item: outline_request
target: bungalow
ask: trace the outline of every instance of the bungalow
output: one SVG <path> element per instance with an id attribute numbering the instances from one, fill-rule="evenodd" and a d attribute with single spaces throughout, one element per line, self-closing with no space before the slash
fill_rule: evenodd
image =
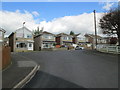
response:
<path id="1" fill-rule="evenodd" d="M 2 43 L 3 45 L 4 41 L 4 34 L 6 31 L 4 29 L 0 28 L 0 43 Z"/>
<path id="2" fill-rule="evenodd" d="M 33 51 L 33 43 L 34 43 L 33 39 L 33 35 L 31 31 L 24 26 L 21 28 L 20 28 L 14 32 L 10 34 L 8 38 L 9 38 L 9 45 L 11 48 L 11 52 L 18 52 L 29 51 Z"/>
<path id="3" fill-rule="evenodd" d="M 63 33 L 59 33 L 61 34 L 57 34 L 56 37 L 56 44 L 62 46 L 68 46 L 73 44 L 72 38 L 74 37 L 71 35 L 70 35 Z"/>
<path id="4" fill-rule="evenodd" d="M 34 45 L 34 50 L 37 51 L 41 50 L 42 49 L 47 49 L 54 48 L 55 44 L 56 44 L 55 39 L 55 35 L 49 32 L 43 31 L 45 32 L 40 32 L 42 33 L 34 37 L 34 42 L 35 40 Z"/>

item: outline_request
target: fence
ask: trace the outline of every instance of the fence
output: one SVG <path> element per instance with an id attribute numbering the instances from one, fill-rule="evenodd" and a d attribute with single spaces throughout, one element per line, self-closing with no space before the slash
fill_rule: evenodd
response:
<path id="1" fill-rule="evenodd" d="M 102 45 L 98 45 L 97 48 L 98 51 L 110 53 L 120 54 L 120 46 L 115 46 L 111 45 L 113 46 Z"/>
<path id="2" fill-rule="evenodd" d="M 11 62 L 11 53 L 10 50 L 11 52 L 10 47 L 6 46 L 3 46 L 2 49 L 2 67 L 3 69 L 8 66 Z"/>

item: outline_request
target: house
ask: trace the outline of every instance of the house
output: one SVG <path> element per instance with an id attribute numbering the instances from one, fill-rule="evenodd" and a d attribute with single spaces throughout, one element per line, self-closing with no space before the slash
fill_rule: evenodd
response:
<path id="1" fill-rule="evenodd" d="M 77 34 L 73 35 L 73 42 L 75 45 L 85 47 L 83 48 L 90 47 L 91 46 L 87 39 L 86 39 L 84 35 L 80 34 Z"/>
<path id="2" fill-rule="evenodd" d="M 68 46 L 73 44 L 73 39 L 72 41 L 73 36 L 71 35 L 70 35 L 63 33 L 59 33 L 61 34 L 57 34 L 56 37 L 56 44 L 62 46 Z"/>
<path id="3" fill-rule="evenodd" d="M 95 48 L 96 44 L 96 40 L 95 35 L 91 34 L 85 34 L 85 37 L 87 41 L 91 44 L 92 48 Z M 103 44 L 108 44 L 109 42 L 108 38 L 102 37 L 98 35 L 97 36 L 97 44 L 100 44 L 98 45 Z"/>
<path id="4" fill-rule="evenodd" d="M 47 49 L 54 48 L 55 44 L 56 44 L 55 39 L 55 35 L 49 32 L 45 31 L 44 32 L 40 32 L 42 33 L 34 37 L 34 50 L 37 51 L 44 49 Z"/>
<path id="5" fill-rule="evenodd" d="M 87 42 L 88 42 L 84 36 L 85 35 L 77 34 L 73 36 L 73 43 L 76 44 L 81 44 L 81 45 L 86 43 Z"/>
<path id="6" fill-rule="evenodd" d="M 4 44 L 4 34 L 6 31 L 2 28 L 0 28 L 0 43 Z"/>
<path id="7" fill-rule="evenodd" d="M 10 34 L 8 38 L 9 38 L 9 45 L 11 48 L 11 52 L 18 52 L 29 51 L 33 51 L 33 43 L 34 43 L 33 39 L 33 35 L 31 31 L 27 28 L 24 26 L 23 27 L 18 29 L 14 32 Z"/>

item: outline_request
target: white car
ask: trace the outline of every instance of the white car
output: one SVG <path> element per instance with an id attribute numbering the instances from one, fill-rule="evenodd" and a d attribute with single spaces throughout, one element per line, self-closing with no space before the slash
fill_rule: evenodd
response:
<path id="1" fill-rule="evenodd" d="M 75 50 L 83 50 L 84 48 L 85 47 L 77 46 L 76 46 Z"/>

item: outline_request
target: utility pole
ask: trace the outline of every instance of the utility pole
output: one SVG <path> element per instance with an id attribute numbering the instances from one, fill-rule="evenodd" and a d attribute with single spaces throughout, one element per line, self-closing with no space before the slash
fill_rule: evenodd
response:
<path id="1" fill-rule="evenodd" d="M 96 23 L 96 10 L 92 11 L 94 12 L 94 21 L 95 33 L 95 38 L 96 50 L 97 48 L 97 36 Z"/>
<path id="2" fill-rule="evenodd" d="M 24 46 L 22 47 L 26 47 L 25 42 L 25 41 L 24 38 L 25 40 L 24 33 L 24 26 L 25 22 L 23 22 L 23 38 Z M 23 50 L 23 52 L 24 52 L 24 51 Z"/>
<path id="3" fill-rule="evenodd" d="M 23 22 L 23 39 L 24 37 L 24 26 L 25 22 Z"/>

